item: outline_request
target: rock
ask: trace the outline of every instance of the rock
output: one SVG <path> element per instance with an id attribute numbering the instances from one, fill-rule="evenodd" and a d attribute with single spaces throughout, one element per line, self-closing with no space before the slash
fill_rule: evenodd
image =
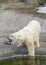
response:
<path id="1" fill-rule="evenodd" d="M 38 0 L 26 0 L 26 2 L 32 6 L 32 8 L 38 7 L 39 5 Z"/>
<path id="2" fill-rule="evenodd" d="M 45 4 L 45 0 L 38 0 L 38 1 L 40 5 L 44 5 Z"/>
<path id="3" fill-rule="evenodd" d="M 7 0 L 7 2 L 6 0 L 4 4 L 1 4 L 1 8 L 3 9 L 12 8 L 16 9 L 14 8 L 35 8 L 39 6 L 39 4 L 37 0 Z"/>

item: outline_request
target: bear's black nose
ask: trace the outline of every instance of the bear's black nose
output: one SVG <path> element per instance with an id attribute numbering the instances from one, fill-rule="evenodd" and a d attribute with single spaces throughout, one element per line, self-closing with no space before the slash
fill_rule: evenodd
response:
<path id="1" fill-rule="evenodd" d="M 8 36 L 7 39 L 10 41 L 8 42 L 12 42 L 12 38 L 11 40 Z"/>

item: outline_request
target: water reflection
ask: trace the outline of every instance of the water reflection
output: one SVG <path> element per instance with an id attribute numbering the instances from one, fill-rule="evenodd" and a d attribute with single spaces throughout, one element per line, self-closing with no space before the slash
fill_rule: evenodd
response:
<path id="1" fill-rule="evenodd" d="M 0 61 L 0 65 L 46 65 L 46 59 L 38 58 L 29 58 L 31 59 L 27 58 L 22 58 L 24 59 L 13 59 L 2 61 Z"/>

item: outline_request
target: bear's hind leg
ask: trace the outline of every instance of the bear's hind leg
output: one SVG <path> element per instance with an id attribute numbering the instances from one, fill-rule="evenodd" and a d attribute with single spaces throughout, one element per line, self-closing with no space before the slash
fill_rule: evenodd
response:
<path id="1" fill-rule="evenodd" d="M 35 47 L 39 47 L 38 48 L 40 47 L 39 38 L 37 38 L 37 39 L 34 43 Z"/>
<path id="2" fill-rule="evenodd" d="M 35 56 L 35 49 L 32 45 L 32 47 L 28 48 L 29 53 L 27 54 L 30 56 Z"/>
<path id="3" fill-rule="evenodd" d="M 35 56 L 35 48 L 34 43 L 30 42 L 27 42 L 26 45 L 28 49 L 28 53 L 29 51 L 28 55 L 31 56 Z"/>

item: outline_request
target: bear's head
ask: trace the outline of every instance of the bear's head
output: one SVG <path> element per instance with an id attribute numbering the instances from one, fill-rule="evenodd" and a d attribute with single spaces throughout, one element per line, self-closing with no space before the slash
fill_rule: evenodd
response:
<path id="1" fill-rule="evenodd" d="M 21 43 L 23 42 L 23 35 L 17 32 L 12 34 L 8 37 L 10 43 L 11 41 L 14 45 L 16 42 L 18 43 L 22 42 Z"/>

